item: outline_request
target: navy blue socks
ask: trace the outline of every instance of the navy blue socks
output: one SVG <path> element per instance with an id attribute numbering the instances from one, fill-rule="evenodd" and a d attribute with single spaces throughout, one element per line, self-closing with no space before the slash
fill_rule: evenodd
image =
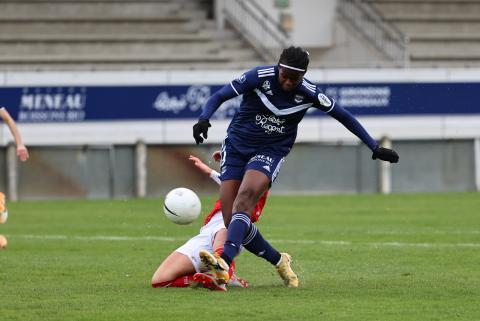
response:
<path id="1" fill-rule="evenodd" d="M 227 233 L 227 238 L 225 242 L 223 252 L 221 256 L 229 266 L 240 250 L 241 244 L 250 228 L 251 223 L 250 218 L 248 214 L 244 212 L 238 212 L 233 214 Z"/>
<path id="2" fill-rule="evenodd" d="M 275 266 L 279 262 L 281 257 L 280 253 L 273 248 L 262 236 L 254 224 L 251 224 L 250 218 L 246 212 L 238 212 L 233 214 L 228 230 L 223 252 L 221 256 L 229 266 L 238 254 L 242 244 L 250 252 L 265 259 Z"/>
<path id="3" fill-rule="evenodd" d="M 256 255 L 265 259 L 272 264 L 275 265 L 280 261 L 281 257 L 280 253 L 271 246 L 263 237 L 258 230 L 254 224 L 251 224 L 250 230 L 243 242 L 244 247 L 250 252 Z"/>

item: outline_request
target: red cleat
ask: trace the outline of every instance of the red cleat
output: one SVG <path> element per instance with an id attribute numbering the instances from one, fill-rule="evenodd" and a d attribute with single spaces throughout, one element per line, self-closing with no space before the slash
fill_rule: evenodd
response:
<path id="1" fill-rule="evenodd" d="M 246 280 L 239 277 L 234 274 L 233 274 L 228 283 L 228 286 L 234 286 L 238 287 L 247 288 L 249 287 L 249 283 Z"/>
<path id="2" fill-rule="evenodd" d="M 211 290 L 218 291 L 227 291 L 225 284 L 218 284 L 214 277 L 212 275 L 203 273 L 197 273 L 193 275 L 193 280 L 198 283 L 203 285 L 203 287 Z"/>

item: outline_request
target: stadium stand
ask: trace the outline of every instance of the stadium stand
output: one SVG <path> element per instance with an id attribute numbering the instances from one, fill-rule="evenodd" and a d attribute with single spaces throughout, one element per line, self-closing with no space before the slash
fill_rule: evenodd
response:
<path id="1" fill-rule="evenodd" d="M 188 1 L 183 0 L 6 0 L 0 3 L 0 51 L 0 68 L 22 70 L 100 69 L 100 70 L 205 68 L 213 65 L 217 68 L 229 68 L 234 60 L 237 67 L 244 62 L 247 67 L 256 64 L 260 61 L 255 51 L 250 47 L 231 29 L 217 30 L 211 16 L 211 1 L 201 0 Z"/>
<path id="2" fill-rule="evenodd" d="M 480 30 L 480 2 L 475 0 L 367 0 L 380 13 L 386 22 L 395 26 L 409 38 L 408 48 L 411 67 L 480 67 L 480 49 L 478 45 Z"/>
<path id="3" fill-rule="evenodd" d="M 5 0 L 0 3 L 0 50 L 0 70 L 61 70 L 198 69 L 243 69 L 266 62 L 253 43 L 244 40 L 241 26 L 235 24 L 232 17 L 227 17 L 226 29 L 218 30 L 213 15 L 213 1 L 205 0 L 46 0 Z M 480 50 L 477 43 L 480 38 L 480 2 L 475 0 L 369 0 L 363 1 L 339 0 L 334 45 L 327 48 L 308 48 L 312 55 L 312 67 L 471 67 L 480 66 Z"/>

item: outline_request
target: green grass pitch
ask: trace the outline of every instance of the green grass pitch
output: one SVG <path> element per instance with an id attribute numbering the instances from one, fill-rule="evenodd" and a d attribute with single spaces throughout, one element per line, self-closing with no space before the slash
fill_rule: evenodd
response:
<path id="1" fill-rule="evenodd" d="M 237 273 L 251 282 L 250 289 L 230 289 L 226 294 L 200 289 L 152 289 L 149 282 L 154 271 L 164 257 L 198 231 L 200 220 L 189 226 L 177 226 L 163 217 L 161 200 L 69 201 L 9 203 L 10 220 L 0 227 L 0 233 L 9 239 L 9 247 L 0 252 L 0 321 L 21 320 L 143 320 L 354 320 L 358 321 L 387 320 L 480 320 L 480 193 L 454 193 L 448 194 L 317 196 L 271 196 L 258 227 L 278 250 L 290 252 L 294 259 L 294 267 L 302 282 L 298 289 L 285 289 L 270 264 L 245 252 L 237 260 Z M 203 214 L 207 214 L 214 198 L 203 198 Z"/>

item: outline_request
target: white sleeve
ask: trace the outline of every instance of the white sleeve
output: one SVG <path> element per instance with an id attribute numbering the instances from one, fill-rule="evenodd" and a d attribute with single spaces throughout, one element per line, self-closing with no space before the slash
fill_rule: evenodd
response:
<path id="1" fill-rule="evenodd" d="M 216 183 L 220 185 L 221 183 L 220 179 L 220 175 L 217 171 L 213 170 L 212 171 L 210 174 L 210 178 L 216 182 Z"/>

